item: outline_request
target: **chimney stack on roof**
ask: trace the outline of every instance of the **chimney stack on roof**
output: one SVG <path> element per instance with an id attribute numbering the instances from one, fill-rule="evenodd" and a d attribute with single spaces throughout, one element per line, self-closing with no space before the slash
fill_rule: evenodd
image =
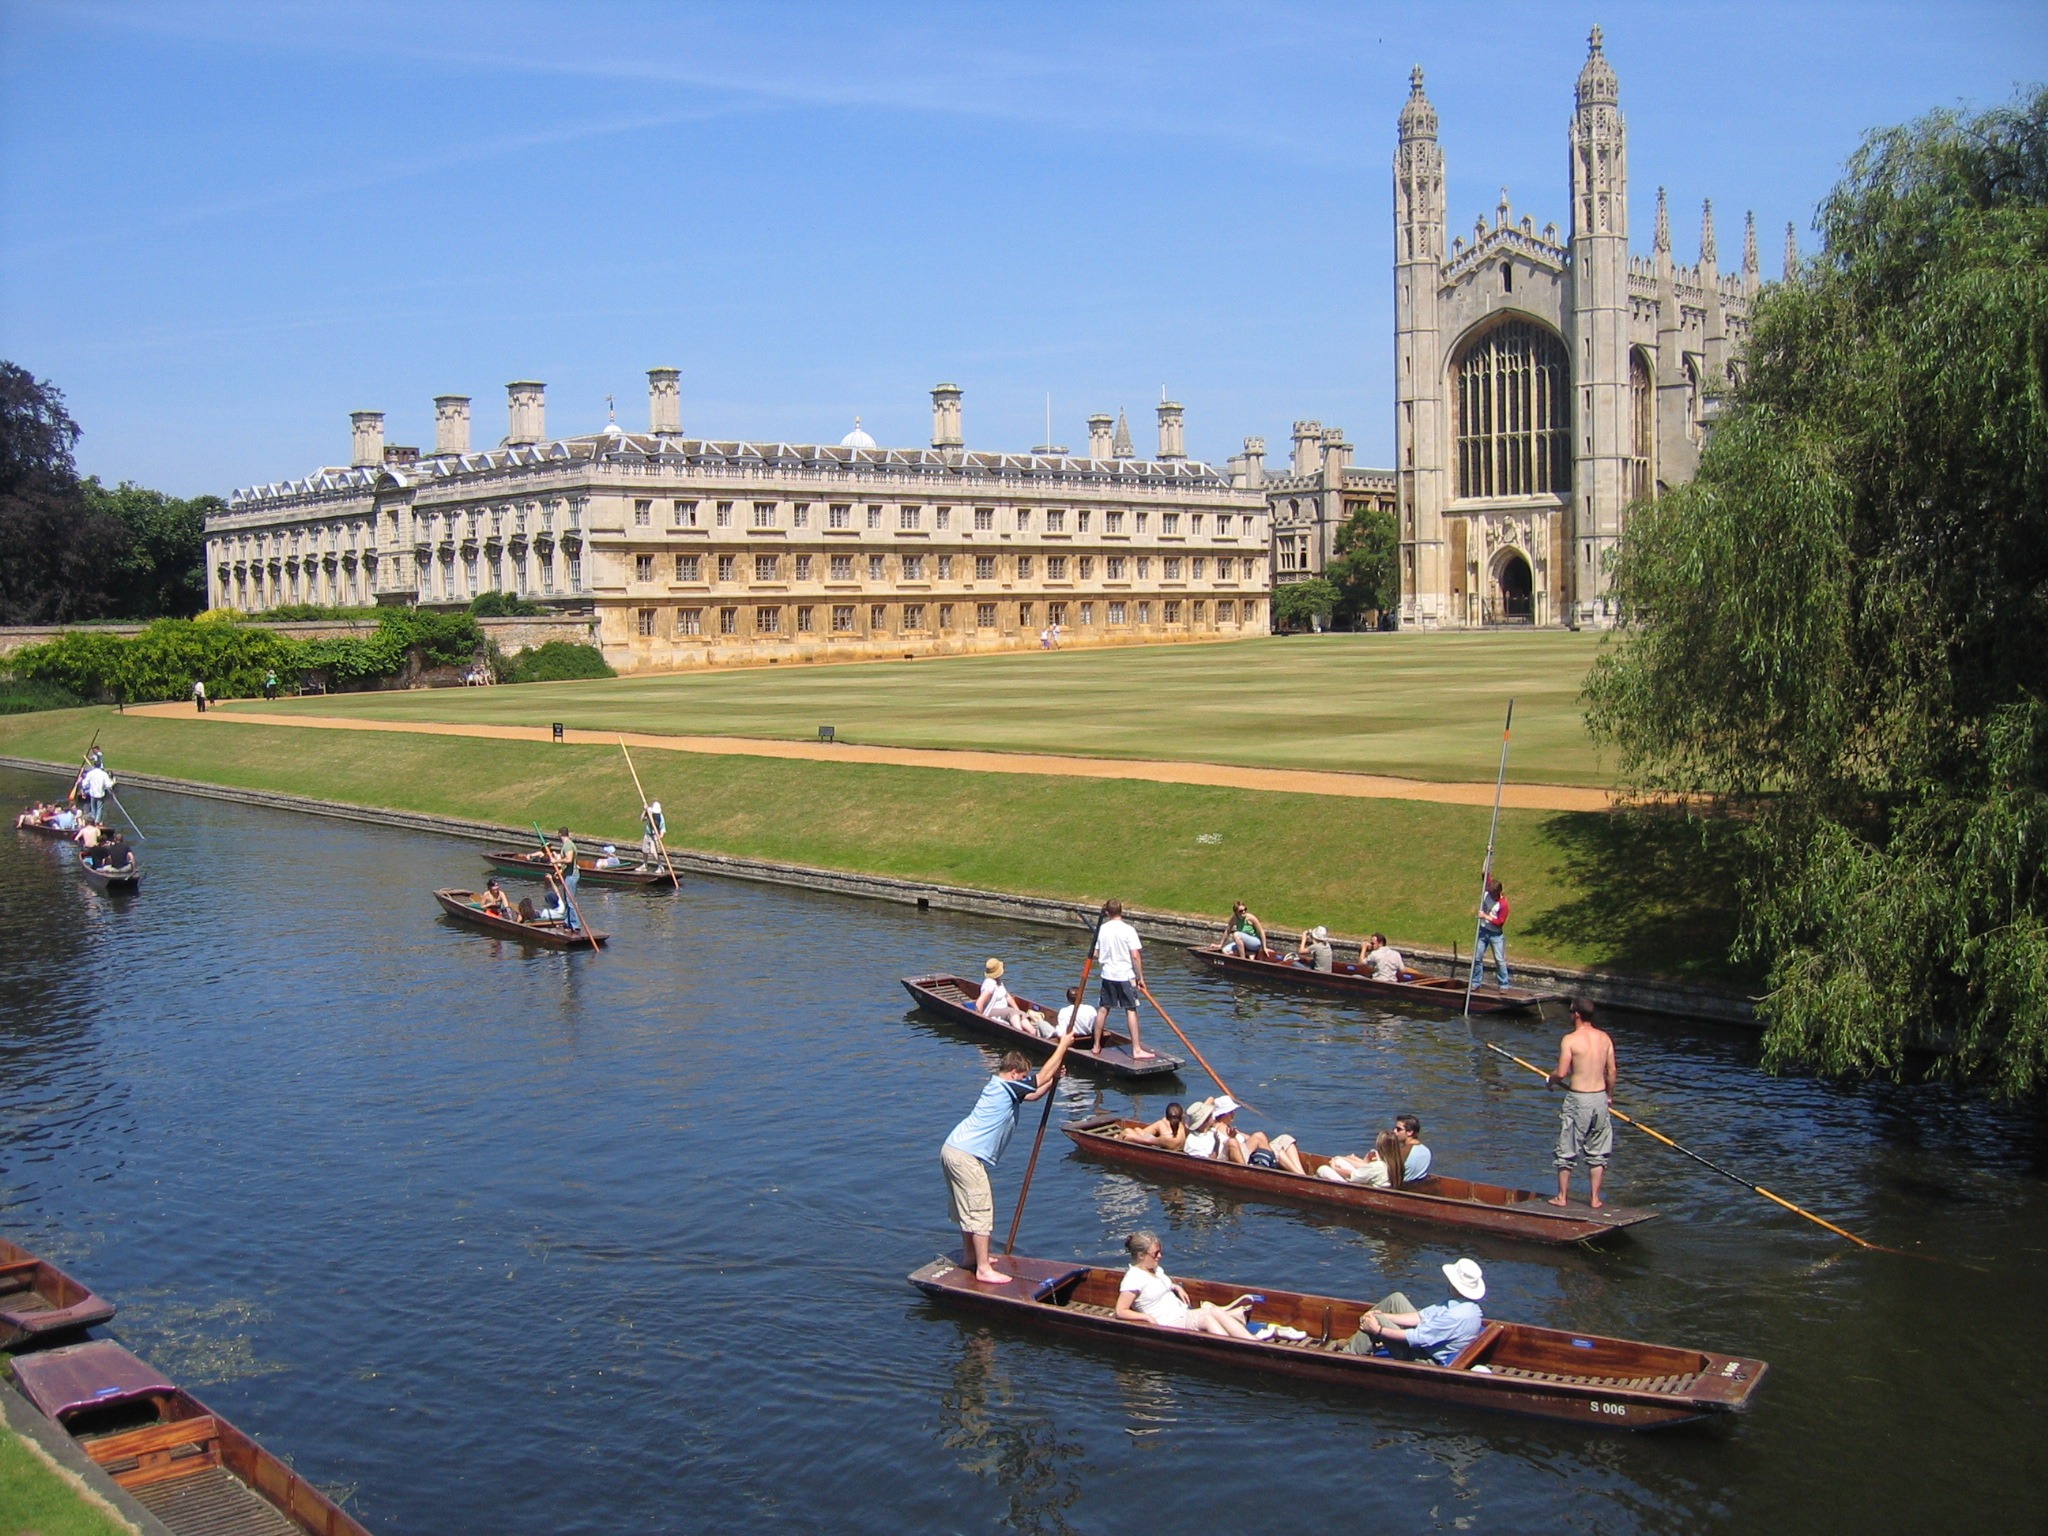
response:
<path id="1" fill-rule="evenodd" d="M 1094 460 L 1106 460 L 1111 457 L 1114 420 L 1108 413 L 1095 413 L 1088 418 L 1089 441 L 1089 459 Z"/>
<path id="2" fill-rule="evenodd" d="M 1293 446 L 1291 472 L 1295 475 L 1318 474 L 1321 468 L 1322 425 L 1319 420 L 1298 420 L 1293 424 L 1292 435 Z"/>
<path id="3" fill-rule="evenodd" d="M 933 425 L 932 446 L 937 449 L 957 451 L 965 447 L 962 429 L 962 391 L 959 386 L 949 383 L 942 383 L 931 390 L 933 409 Z"/>
<path id="4" fill-rule="evenodd" d="M 435 396 L 436 451 L 437 455 L 464 455 L 470 451 L 470 397 L 458 395 Z"/>
<path id="5" fill-rule="evenodd" d="M 352 439 L 352 466 L 357 467 L 381 466 L 384 461 L 384 413 L 380 411 L 357 411 L 351 413 Z"/>
<path id="6" fill-rule="evenodd" d="M 505 446 L 529 446 L 545 440 L 545 384 L 538 381 L 513 381 L 507 385 L 509 426 Z"/>
<path id="7" fill-rule="evenodd" d="M 679 369 L 667 367 L 648 369 L 649 432 L 657 436 L 680 436 L 682 431 L 680 411 Z"/>
<path id="8" fill-rule="evenodd" d="M 1184 441 L 1184 413 L 1182 405 L 1162 398 L 1157 408 L 1159 445 L 1158 458 L 1163 461 L 1186 459 Z"/>

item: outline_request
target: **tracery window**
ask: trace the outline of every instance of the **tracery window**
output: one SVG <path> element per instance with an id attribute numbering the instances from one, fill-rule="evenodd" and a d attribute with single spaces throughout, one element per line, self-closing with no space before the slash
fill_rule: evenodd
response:
<path id="1" fill-rule="evenodd" d="M 1511 319 L 1496 324 L 1465 350 L 1457 365 L 1456 441 L 1459 497 L 1485 498 L 1568 492 L 1571 480 L 1570 371 L 1566 347 L 1550 332 L 1528 321 Z"/>
<path id="2" fill-rule="evenodd" d="M 1653 491 L 1655 467 L 1654 411 L 1655 399 L 1651 370 L 1641 350 L 1632 349 L 1630 353 L 1630 432 L 1631 452 L 1627 493 L 1630 502 L 1647 498 Z"/>

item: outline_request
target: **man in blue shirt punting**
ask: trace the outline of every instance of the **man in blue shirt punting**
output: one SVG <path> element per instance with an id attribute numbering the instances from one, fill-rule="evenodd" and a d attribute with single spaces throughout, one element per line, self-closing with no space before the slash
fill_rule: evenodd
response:
<path id="1" fill-rule="evenodd" d="M 1417 1311 L 1404 1293 L 1394 1292 L 1366 1312 L 1347 1348 L 1351 1353 L 1368 1354 L 1382 1353 L 1399 1359 L 1447 1365 L 1481 1334 L 1485 1325 L 1479 1303 L 1486 1291 L 1481 1266 L 1467 1257 L 1441 1267 L 1460 1297 Z"/>
<path id="2" fill-rule="evenodd" d="M 994 1268 L 988 1250 L 995 1215 L 989 1173 L 1008 1145 L 1022 1104 L 1043 1098 L 1054 1087 L 1073 1036 L 1064 1029 L 1049 1060 L 1034 1075 L 1029 1058 L 1014 1050 L 1005 1054 L 970 1114 L 957 1125 L 943 1144 L 941 1156 L 951 1196 L 952 1215 L 963 1234 L 964 1265 L 984 1284 L 1005 1284 L 1012 1278 Z"/>

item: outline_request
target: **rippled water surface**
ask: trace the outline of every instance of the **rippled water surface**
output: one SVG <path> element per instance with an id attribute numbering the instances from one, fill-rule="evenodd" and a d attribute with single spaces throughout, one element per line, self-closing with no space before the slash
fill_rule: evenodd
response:
<path id="1" fill-rule="evenodd" d="M 695 883 L 680 897 L 586 893 L 615 948 L 597 957 L 526 953 L 442 920 L 430 889 L 480 880 L 476 845 L 134 790 L 149 875 L 139 898 L 97 895 L 70 869 L 71 852 L 19 833 L 0 836 L 0 1230 L 64 1263 L 119 1304 L 118 1335 L 330 1488 L 376 1532 L 1577 1530 L 1582 1531 L 2039 1529 L 2048 1458 L 2039 1357 L 2048 1338 L 2048 1218 L 2041 1123 L 1943 1089 L 1837 1088 L 1762 1076 L 1748 1033 L 1652 1022 L 1616 1026 L 1627 1109 L 1853 1230 L 1964 1263 L 1865 1255 L 1620 1127 L 1613 1194 L 1667 1217 L 1606 1253 L 1469 1245 L 1149 1184 L 1076 1160 L 1050 1136 L 1024 1220 L 1023 1252 L 1106 1261 L 1133 1225 L 1161 1229 L 1175 1273 L 1368 1297 L 1396 1287 L 1437 1299 L 1440 1263 L 1469 1251 L 1487 1267 L 1492 1315 L 1765 1356 L 1774 1366 L 1754 1413 L 1731 1425 L 1635 1438 L 1184 1368 L 966 1322 L 927 1306 L 903 1277 L 953 1244 L 936 1150 L 993 1065 L 976 1039 L 908 1013 L 898 977 L 1003 955 L 1024 994 L 1056 994 L 1079 966 L 1079 935 L 738 883 Z M 1315 1147 L 1355 1144 L 1398 1109 L 1419 1111 L 1442 1171 L 1528 1184 L 1547 1180 L 1557 1101 L 1450 1021 L 1263 993 L 1201 974 L 1155 947 L 1155 989 L 1237 1091 Z M 1157 1110 L 1168 1095 L 1068 1080 L 1062 1111 Z M 1035 1114 L 997 1175 L 1000 1221 L 1007 1224 Z M 1479 1033 L 1540 1058 L 1552 1031 L 1498 1024 Z M 51 781 L 0 771 L 0 804 L 48 793 Z"/>

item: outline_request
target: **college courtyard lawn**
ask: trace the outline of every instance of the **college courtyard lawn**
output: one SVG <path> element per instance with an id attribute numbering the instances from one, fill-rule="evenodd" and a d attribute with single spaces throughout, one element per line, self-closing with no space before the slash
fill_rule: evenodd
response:
<path id="1" fill-rule="evenodd" d="M 1483 633 L 1334 635 L 787 667 L 770 666 L 513 687 L 335 695 L 315 699 L 234 705 L 398 721 L 535 725 L 558 721 L 573 728 L 814 740 L 820 725 L 832 725 L 841 741 L 907 747 L 960 748 L 1358 772 L 1439 781 L 1491 781 L 1497 768 L 1503 712 L 1510 696 L 1517 702 L 1510 774 L 1518 782 L 1603 787 L 1611 781 L 1584 730 L 1577 694 L 1602 641 L 1589 633 L 1492 631 Z"/>

